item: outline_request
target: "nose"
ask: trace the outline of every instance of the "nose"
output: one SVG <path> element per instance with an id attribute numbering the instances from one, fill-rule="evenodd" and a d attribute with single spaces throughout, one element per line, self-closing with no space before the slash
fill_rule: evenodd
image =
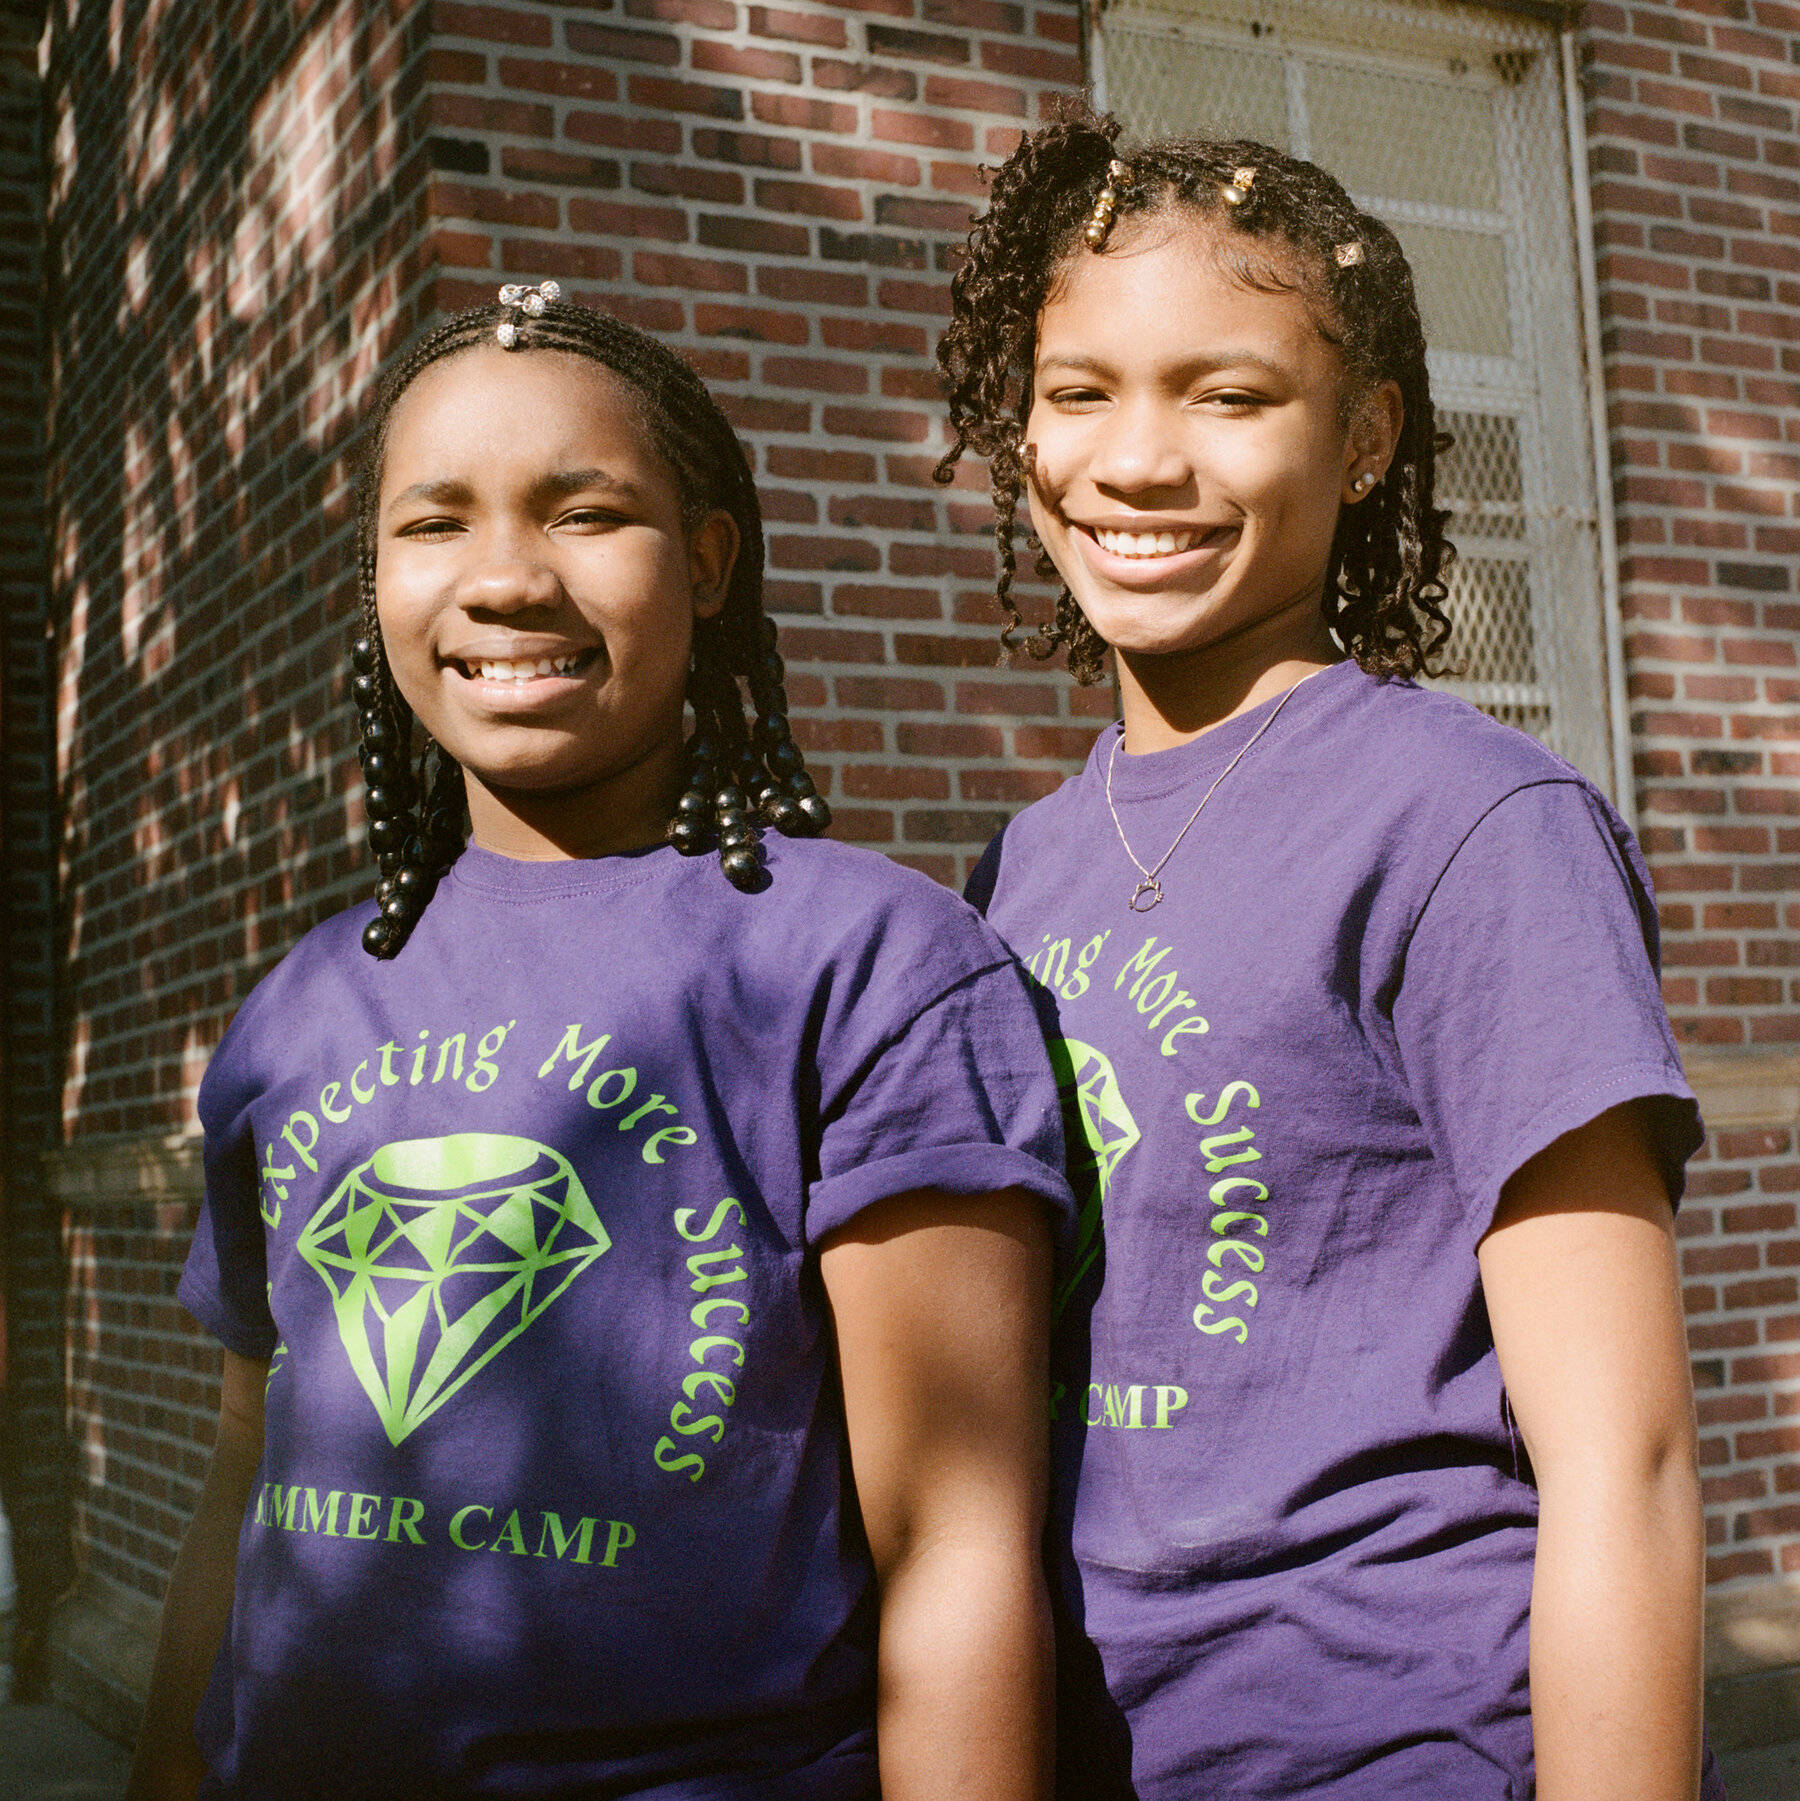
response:
<path id="1" fill-rule="evenodd" d="M 1153 493 L 1178 493 L 1191 487 L 1195 472 L 1185 437 L 1169 405 L 1153 395 L 1116 404 L 1100 421 L 1090 454 L 1089 474 L 1097 489 L 1137 498 Z"/>
<path id="2" fill-rule="evenodd" d="M 485 535 L 460 584 L 458 600 L 466 612 L 485 615 L 508 615 L 555 606 L 562 595 L 560 578 L 521 529 L 497 529 Z"/>

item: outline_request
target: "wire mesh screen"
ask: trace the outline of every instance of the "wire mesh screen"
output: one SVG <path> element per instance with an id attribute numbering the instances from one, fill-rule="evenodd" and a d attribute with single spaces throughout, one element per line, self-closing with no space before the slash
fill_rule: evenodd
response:
<path id="1" fill-rule="evenodd" d="M 1097 59 L 1103 101 L 1123 122 L 1126 142 L 1185 132 L 1256 138 L 1323 164 L 1401 239 L 1415 273 L 1441 424 L 1457 441 L 1439 463 L 1439 492 L 1459 554 L 1450 578 L 1453 674 L 1441 684 L 1540 738 L 1610 790 L 1612 783 L 1593 478 L 1582 366 L 1566 123 L 1555 33 L 1536 22 L 1468 6 L 1360 0 L 1113 0 L 1101 16 Z"/>

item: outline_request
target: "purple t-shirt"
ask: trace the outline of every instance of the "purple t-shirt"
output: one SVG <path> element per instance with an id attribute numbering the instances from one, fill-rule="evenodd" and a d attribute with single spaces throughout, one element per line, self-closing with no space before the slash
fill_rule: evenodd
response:
<path id="1" fill-rule="evenodd" d="M 1557 1137 L 1631 1097 L 1660 1096 L 1660 1148 L 1672 1194 L 1699 1131 L 1655 981 L 1655 917 L 1636 847 L 1604 798 L 1532 740 L 1439 693 L 1370 678 L 1347 662 L 1306 681 L 1218 788 L 1159 876 L 1167 899 L 1142 915 L 1128 910 L 1138 871 L 1121 846 L 1104 788 L 1139 859 L 1161 858 L 1214 780 L 1271 716 L 1273 702 L 1161 754 L 1113 757 L 1118 728 L 1103 731 L 1085 771 L 1014 821 L 990 848 L 970 890 L 1034 977 L 1065 1091 L 1079 1223 L 1063 1288 L 1057 1371 L 1058 1531 L 1067 1536 L 1064 1791 L 1083 1800 L 1132 1791 L 1145 1800 L 1525 1801 L 1533 1788 L 1526 1641 L 1537 1501 L 1508 1415 L 1474 1255 L 1507 1177 Z"/>
<path id="2" fill-rule="evenodd" d="M 179 1298 L 231 1350 L 269 1359 L 266 1450 L 240 1540 L 234 1616 L 197 1726 L 216 1796 L 645 1796 L 684 1801 L 873 1801 L 874 1588 L 849 1476 L 818 1241 L 877 1200 L 922 1186 L 969 1194 L 1018 1185 L 1066 1209 L 1057 1093 L 1023 981 L 998 939 L 959 899 L 881 857 L 827 843 L 771 840 L 769 889 L 741 895 L 710 858 L 687 860 L 666 848 L 590 862 L 520 863 L 470 849 L 446 879 L 399 958 L 379 964 L 359 948 L 367 906 L 336 917 L 306 937 L 242 1006 L 202 1083 L 207 1195 Z"/>

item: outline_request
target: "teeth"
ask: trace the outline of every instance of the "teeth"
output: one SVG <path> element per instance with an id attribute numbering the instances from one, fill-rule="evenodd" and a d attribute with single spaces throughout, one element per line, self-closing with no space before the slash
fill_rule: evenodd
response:
<path id="1" fill-rule="evenodd" d="M 1129 532 L 1095 528 L 1094 535 L 1101 546 L 1111 554 L 1128 557 L 1147 557 L 1171 555 L 1193 548 L 1205 534 L 1198 530 L 1147 532 Z"/>
<path id="2" fill-rule="evenodd" d="M 474 678 L 493 681 L 524 681 L 543 676 L 572 673 L 578 660 L 574 654 L 552 658 L 540 658 L 534 661 L 498 659 L 468 661 L 465 666 Z"/>

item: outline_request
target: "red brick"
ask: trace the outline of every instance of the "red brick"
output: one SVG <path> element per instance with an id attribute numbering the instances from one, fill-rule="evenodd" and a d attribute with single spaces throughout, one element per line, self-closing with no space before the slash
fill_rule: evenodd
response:
<path id="1" fill-rule="evenodd" d="M 431 32 L 450 36 L 470 37 L 489 42 L 518 44 L 547 49 L 552 41 L 551 21 L 544 14 L 530 11 L 516 11 L 495 6 L 465 3 L 461 0 L 430 0 L 427 15 Z"/>
<path id="2" fill-rule="evenodd" d="M 762 342 L 795 345 L 806 344 L 809 334 L 808 322 L 803 316 L 770 308 L 732 305 L 697 301 L 693 309 L 695 330 L 703 335 L 728 335 Z"/>
<path id="3" fill-rule="evenodd" d="M 913 186 L 921 180 L 920 164 L 916 158 L 897 153 L 878 150 L 854 144 L 835 143 L 821 140 L 811 144 L 809 154 L 814 172 L 821 176 L 870 181 L 891 185 Z"/>
<path id="4" fill-rule="evenodd" d="M 848 41 L 843 19 L 819 13 L 803 13 L 790 10 L 753 5 L 748 10 L 749 31 L 754 36 L 775 38 L 841 49 Z"/>
<path id="5" fill-rule="evenodd" d="M 743 47 L 697 38 L 691 44 L 692 66 L 700 72 L 729 74 L 746 80 L 798 83 L 801 78 L 801 60 L 796 55 L 751 47 Z"/>
<path id="6" fill-rule="evenodd" d="M 717 119 L 740 120 L 744 117 L 743 96 L 733 88 L 632 73 L 627 80 L 628 97 L 633 105 L 657 111 L 696 115 Z"/>
<path id="7" fill-rule="evenodd" d="M 564 136 L 578 142 L 671 154 L 680 147 L 681 133 L 679 125 L 665 119 L 623 116 L 604 113 L 572 112 L 563 121 Z M 696 145 L 703 134 L 696 129 Z"/>
<path id="8" fill-rule="evenodd" d="M 930 115 L 875 108 L 871 115 L 871 129 L 875 137 L 888 141 L 912 143 L 943 149 L 971 150 L 974 146 L 973 128 L 964 121 Z"/>
<path id="9" fill-rule="evenodd" d="M 912 799 L 945 800 L 949 798 L 948 774 L 944 769 L 920 765 L 865 765 L 845 768 L 842 773 L 842 792 L 852 799 Z"/>
<path id="10" fill-rule="evenodd" d="M 617 77 L 611 70 L 562 60 L 542 60 L 502 57 L 499 64 L 499 83 L 502 88 L 549 93 L 567 97 L 604 101 L 616 99 L 618 89 Z"/>
<path id="11" fill-rule="evenodd" d="M 672 33 L 623 29 L 570 18 L 564 25 L 565 40 L 569 49 L 578 54 L 602 57 L 609 62 L 644 62 L 673 68 L 680 62 L 681 42 Z"/>
<path id="12" fill-rule="evenodd" d="M 748 272 L 744 264 L 683 256 L 660 252 L 637 251 L 632 258 L 634 275 L 639 282 L 650 287 L 671 287 L 700 292 L 746 292 L 748 284 Z"/>
<path id="13" fill-rule="evenodd" d="M 858 125 L 855 107 L 800 96 L 756 91 L 751 97 L 753 116 L 761 122 L 793 129 L 850 134 Z M 789 166 L 798 167 L 798 146 L 795 146 L 795 162 Z"/>

